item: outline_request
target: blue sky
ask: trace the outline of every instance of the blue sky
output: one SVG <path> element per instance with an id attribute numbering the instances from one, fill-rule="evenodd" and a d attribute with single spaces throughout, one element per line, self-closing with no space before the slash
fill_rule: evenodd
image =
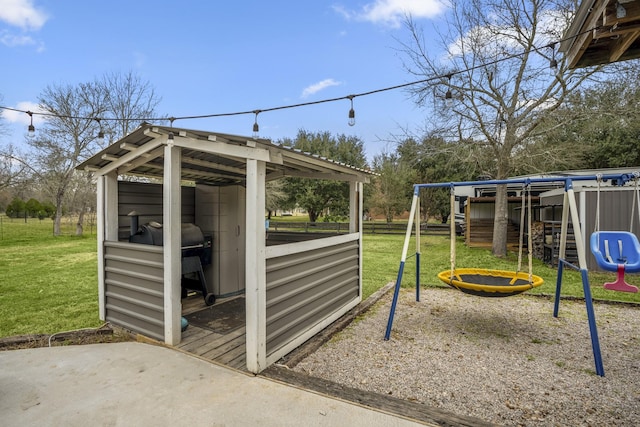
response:
<path id="1" fill-rule="evenodd" d="M 110 0 L 102 2 L 82 0 L 0 0 L 0 94 L 3 98 L 2 105 L 24 110 L 35 109 L 38 96 L 48 84 L 74 84 L 92 80 L 108 72 L 133 72 L 151 83 L 162 98 L 157 113 L 176 117 L 255 110 L 346 96 L 417 80 L 403 70 L 398 39 L 406 40 L 408 34 L 400 22 L 404 13 L 409 13 L 428 31 L 441 20 L 445 9 L 441 0 L 229 1 Z M 294 137 L 299 129 L 357 136 L 363 140 L 369 158 L 389 147 L 384 141 L 404 128 L 415 130 L 421 127 L 425 112 L 416 108 L 403 89 L 355 98 L 356 126 L 347 126 L 349 105 L 347 100 L 259 114 L 260 136 L 275 139 Z M 175 126 L 251 136 L 254 115 L 177 121 Z M 1 142 L 21 143 L 29 120 L 26 114 L 4 112 L 3 116 L 10 132 Z M 36 129 L 41 119 L 35 116 Z"/>

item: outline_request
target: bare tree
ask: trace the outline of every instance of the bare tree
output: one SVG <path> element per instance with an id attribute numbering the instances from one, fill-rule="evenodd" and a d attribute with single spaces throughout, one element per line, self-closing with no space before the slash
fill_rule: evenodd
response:
<path id="1" fill-rule="evenodd" d="M 154 88 L 148 81 L 144 81 L 137 75 L 130 71 L 126 73 L 106 73 L 98 83 L 106 94 L 105 103 L 110 119 L 104 124 L 111 123 L 111 139 L 116 140 L 126 135 L 135 129 L 143 120 L 152 118 L 155 113 L 155 109 L 161 100 L 156 94 Z"/>
<path id="2" fill-rule="evenodd" d="M 121 136 L 129 132 L 142 118 L 153 115 L 153 107 L 159 102 L 152 87 L 130 73 L 124 75 L 116 74 L 107 75 L 103 79 L 76 85 L 53 85 L 46 88 L 39 97 L 39 108 L 47 114 L 45 124 L 38 132 L 38 136 L 27 141 L 33 150 L 32 160 L 22 162 L 40 177 L 43 187 L 47 189 L 56 206 L 56 214 L 54 220 L 54 234 L 59 235 L 64 202 L 69 199 L 78 201 L 79 222 L 77 226 L 77 234 L 81 234 L 83 215 L 87 207 L 86 191 L 92 189 L 90 172 L 76 172 L 75 167 L 104 147 L 105 141 L 99 137 L 101 131 L 109 135 L 111 139 Z M 72 185 L 75 174 L 86 174 L 75 182 L 82 182 L 82 186 Z M 84 194 L 68 198 L 67 192 L 72 189 Z"/>
<path id="3" fill-rule="evenodd" d="M 418 105 L 426 105 L 433 98 L 442 114 L 438 117 L 449 138 L 469 142 L 489 153 L 493 163 L 485 166 L 494 179 L 506 179 L 515 171 L 522 170 L 523 162 L 539 170 L 559 155 L 551 146 L 541 151 L 534 151 L 531 145 L 541 131 L 548 131 L 548 127 L 540 126 L 544 119 L 561 105 L 566 97 L 598 69 L 569 70 L 555 52 L 556 44 L 573 16 L 566 0 L 461 0 L 452 2 L 446 32 L 440 33 L 440 44 L 446 53 L 444 57 L 435 55 L 421 30 L 409 16 L 405 21 L 411 40 L 400 47 L 407 59 L 405 66 L 409 73 L 429 79 L 424 85 L 413 87 L 411 94 Z M 496 193 L 494 232 L 492 252 L 497 256 L 504 256 L 506 252 L 508 216 L 506 186 L 500 185 Z M 453 101 L 451 108 L 444 108 L 445 101 Z M 535 152 L 536 156 L 528 157 L 527 152 Z"/>
<path id="4" fill-rule="evenodd" d="M 12 145 L 8 145 L 8 146 L 0 148 L 0 190 L 26 184 L 29 180 L 30 176 L 26 165 L 16 159 L 21 157 L 16 154 L 16 148 Z"/>
<path id="5" fill-rule="evenodd" d="M 60 235 L 60 223 L 63 213 L 63 204 L 66 194 L 75 172 L 75 167 L 86 158 L 99 150 L 102 142 L 98 137 L 100 124 L 94 119 L 102 117 L 107 112 L 104 89 L 95 83 L 84 83 L 77 86 L 67 85 L 56 85 L 48 86 L 39 97 L 39 107 L 48 114 L 45 126 L 38 130 L 38 136 L 27 140 L 33 150 L 35 162 L 28 162 L 41 179 L 43 187 L 47 189 L 53 200 L 57 210 L 54 219 L 54 235 Z"/>

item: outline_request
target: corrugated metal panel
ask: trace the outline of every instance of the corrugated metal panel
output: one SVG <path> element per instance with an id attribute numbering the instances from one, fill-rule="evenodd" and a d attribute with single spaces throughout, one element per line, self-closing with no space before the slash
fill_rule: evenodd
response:
<path id="1" fill-rule="evenodd" d="M 163 247 L 113 242 L 105 242 L 105 292 L 106 320 L 115 324 L 156 339 L 164 340 L 163 259 Z"/>
<path id="2" fill-rule="evenodd" d="M 359 251 L 358 240 L 336 245 L 267 259 L 267 357 L 281 347 L 354 300 L 359 298 Z"/>
<path id="3" fill-rule="evenodd" d="M 139 223 L 142 224 L 153 221 L 162 223 L 163 213 L 163 190 L 161 184 L 157 184 L 123 181 L 119 181 L 118 186 L 118 199 L 119 203 L 118 210 L 119 240 L 127 240 L 130 233 L 130 219 L 127 214 L 135 210 L 139 215 Z M 195 187 L 189 187 L 183 186 L 181 189 L 181 195 L 182 223 L 195 223 Z"/>

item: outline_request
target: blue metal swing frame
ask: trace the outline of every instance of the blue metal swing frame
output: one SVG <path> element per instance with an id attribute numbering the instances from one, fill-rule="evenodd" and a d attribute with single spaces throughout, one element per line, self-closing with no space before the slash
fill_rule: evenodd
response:
<path id="1" fill-rule="evenodd" d="M 384 340 L 390 339 L 401 283 L 407 257 L 407 253 L 415 216 L 419 208 L 419 191 L 423 188 L 449 188 L 453 189 L 458 186 L 515 184 L 547 183 L 554 182 L 564 183 L 564 197 L 562 215 L 561 232 L 553 316 L 558 318 L 563 272 L 565 266 L 578 270 L 581 274 L 596 374 L 604 377 L 604 370 L 588 274 L 585 249 L 573 185 L 573 181 L 589 181 L 598 179 L 611 180 L 613 185 L 622 186 L 634 178 L 634 174 L 612 174 L 600 176 L 592 175 L 569 177 L 531 178 L 479 181 L 414 184 L 413 197 L 405 240 L 386 329 Z M 566 261 L 566 254 L 569 214 L 571 217 L 578 254 L 578 266 Z M 416 301 L 420 301 L 420 232 L 419 219 L 416 220 Z M 451 226 L 455 227 L 454 220 Z"/>

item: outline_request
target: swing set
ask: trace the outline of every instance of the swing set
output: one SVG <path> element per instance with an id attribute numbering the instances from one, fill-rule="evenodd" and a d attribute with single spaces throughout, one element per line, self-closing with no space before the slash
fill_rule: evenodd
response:
<path id="1" fill-rule="evenodd" d="M 596 228 L 590 239 L 592 252 L 599 266 L 605 270 L 618 272 L 618 280 L 604 285 L 606 289 L 636 292 L 637 288 L 624 281 L 624 272 L 640 272 L 640 245 L 637 238 L 632 232 L 599 231 L 599 212 L 600 186 L 603 181 L 611 180 L 612 185 L 623 186 L 631 180 L 635 180 L 638 206 L 638 217 L 640 222 L 640 172 L 632 174 L 588 175 L 582 176 L 514 179 L 420 184 L 414 185 L 411 209 L 384 339 L 389 341 L 411 236 L 415 224 L 416 260 L 416 301 L 420 301 L 420 218 L 416 213 L 420 211 L 420 190 L 428 188 L 450 188 L 451 212 L 455 211 L 455 188 L 460 186 L 521 184 L 523 186 L 519 246 L 518 266 L 516 271 L 508 271 L 477 268 L 456 268 L 455 221 L 451 220 L 451 230 L 450 269 L 440 272 L 438 278 L 449 285 L 465 293 L 482 297 L 505 297 L 519 294 L 542 284 L 544 279 L 532 274 L 532 237 L 528 234 L 528 272 L 521 271 L 522 266 L 523 238 L 526 206 L 528 213 L 528 228 L 531 229 L 531 183 L 555 183 L 564 184 L 564 193 L 558 261 L 558 267 L 553 316 L 558 317 L 563 271 L 565 266 L 580 271 L 581 276 L 596 371 L 597 375 L 604 376 L 604 372 L 589 281 L 584 240 L 573 185 L 574 181 L 598 181 Z M 578 256 L 578 266 L 566 260 L 566 253 L 569 219 L 570 214 Z"/>
<path id="2" fill-rule="evenodd" d="M 596 225 L 590 239 L 590 247 L 599 267 L 607 271 L 617 272 L 616 281 L 603 284 L 605 289 L 626 292 L 638 292 L 638 288 L 626 282 L 624 277 L 626 272 L 640 272 L 640 245 L 636 236 L 633 232 L 634 211 L 637 203 L 638 209 L 638 218 L 640 223 L 640 178 L 640 173 L 634 173 L 635 185 L 634 200 L 632 204 L 632 209 L 629 232 L 621 231 L 599 231 L 600 200 L 600 190 L 603 176 L 597 175 Z"/>

